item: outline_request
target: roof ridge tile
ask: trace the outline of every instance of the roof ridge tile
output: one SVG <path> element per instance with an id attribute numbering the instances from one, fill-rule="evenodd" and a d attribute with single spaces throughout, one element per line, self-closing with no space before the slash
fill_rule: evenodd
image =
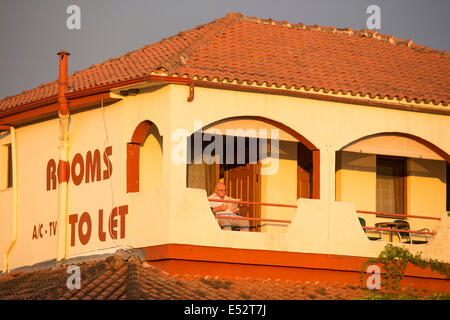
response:
<path id="1" fill-rule="evenodd" d="M 255 23 L 264 24 L 270 24 L 279 26 L 283 26 L 291 28 L 298 28 L 308 30 L 322 31 L 335 33 L 337 32 L 345 34 L 354 35 L 361 37 L 367 37 L 369 36 L 376 39 L 381 40 L 387 41 L 394 44 L 403 45 L 416 50 L 444 55 L 448 54 L 446 50 L 442 50 L 432 49 L 422 45 L 414 44 L 411 39 L 405 39 L 397 38 L 391 35 L 380 34 L 375 30 L 366 29 L 362 29 L 358 30 L 349 28 L 350 27 L 337 28 L 333 26 L 320 26 L 316 24 L 312 25 L 306 25 L 300 22 L 295 24 L 288 21 L 275 21 L 271 18 L 265 19 L 254 17 L 241 16 L 243 20 Z"/>
<path id="2" fill-rule="evenodd" d="M 204 25 L 210 27 L 208 31 L 202 36 L 195 40 L 186 47 L 183 48 L 161 63 L 159 67 L 167 70 L 168 74 L 171 75 L 176 72 L 176 71 L 181 65 L 185 65 L 190 57 L 200 50 L 214 39 L 218 34 L 222 32 L 226 29 L 232 24 L 243 19 L 241 14 L 230 13 L 223 18 L 218 19 L 214 19 L 214 22 Z"/>

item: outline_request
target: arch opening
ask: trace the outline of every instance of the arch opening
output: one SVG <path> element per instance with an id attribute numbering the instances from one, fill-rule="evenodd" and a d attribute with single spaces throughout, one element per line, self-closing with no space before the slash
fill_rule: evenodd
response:
<path id="1" fill-rule="evenodd" d="M 248 116 L 229 118 L 214 122 L 193 133 L 187 140 L 187 187 L 204 189 L 208 196 L 215 196 L 215 187 L 218 182 L 224 183 L 227 189 L 227 197 L 253 203 L 269 203 L 294 205 L 299 197 L 319 199 L 319 151 L 312 143 L 292 129 L 285 125 L 269 119 Z M 256 204 L 239 204 L 240 213 L 246 217 L 258 219 L 265 218 L 291 218 L 293 210 L 284 209 Z M 287 226 L 277 223 L 264 223 L 254 220 L 249 222 L 251 231 L 274 231 L 285 230 Z"/>
<path id="2" fill-rule="evenodd" d="M 449 197 L 448 179 L 449 155 L 439 147 L 422 138 L 410 134 L 395 132 L 384 132 L 360 138 L 342 147 L 336 154 L 336 201 L 353 202 L 358 211 L 365 211 L 371 213 L 364 217 L 369 225 L 374 226 L 378 223 L 394 220 L 409 220 L 410 228 L 417 230 L 426 229 L 433 230 L 437 221 L 432 219 L 408 218 L 412 216 L 438 218 L 448 209 Z"/>
<path id="3" fill-rule="evenodd" d="M 134 192 L 147 191 L 153 189 L 162 187 L 163 177 L 163 143 L 162 138 L 156 125 L 150 121 L 147 120 L 142 122 L 138 125 L 133 133 L 131 141 L 127 145 L 127 193 Z"/>

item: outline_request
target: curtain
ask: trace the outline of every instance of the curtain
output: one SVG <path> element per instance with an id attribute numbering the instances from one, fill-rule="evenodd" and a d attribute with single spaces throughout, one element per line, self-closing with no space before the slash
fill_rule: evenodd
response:
<path id="1" fill-rule="evenodd" d="M 216 164 L 211 164 L 211 165 L 204 163 L 198 164 L 187 164 L 187 187 L 192 188 L 197 188 L 206 190 L 208 196 L 214 192 L 217 177 L 216 176 Z"/>
<path id="2" fill-rule="evenodd" d="M 377 158 L 376 183 L 376 212 L 382 212 L 404 214 L 404 196 L 405 192 L 404 183 L 404 160 L 387 159 Z"/>

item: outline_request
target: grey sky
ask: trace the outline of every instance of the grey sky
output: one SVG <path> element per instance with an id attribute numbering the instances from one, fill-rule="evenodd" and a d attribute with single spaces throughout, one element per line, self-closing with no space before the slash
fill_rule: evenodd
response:
<path id="1" fill-rule="evenodd" d="M 377 32 L 405 39 L 412 39 L 414 43 L 426 45 L 435 49 L 450 51 L 450 21 L 447 16 L 450 11 L 450 0 L 393 0 L 389 1 L 371 0 L 242 0 L 188 0 L 127 0 L 1 0 L 0 19 L 0 99 L 57 79 L 58 67 L 57 51 L 64 49 L 71 53 L 69 60 L 69 73 L 83 69 L 92 65 L 137 49 L 183 31 L 224 16 L 229 12 L 240 12 L 247 16 L 289 21 L 293 23 L 301 22 L 308 25 L 316 24 L 325 26 L 348 27 L 355 29 L 367 29 L 366 22 L 369 15 L 365 11 L 370 4 L 378 5 L 381 10 L 381 29 Z M 66 8 L 72 4 L 78 5 L 81 10 L 81 30 L 68 30 L 66 26 L 67 17 Z"/>

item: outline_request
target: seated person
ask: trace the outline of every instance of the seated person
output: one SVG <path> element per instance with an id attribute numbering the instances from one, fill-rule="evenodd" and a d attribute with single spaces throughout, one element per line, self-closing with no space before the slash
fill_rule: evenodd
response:
<path id="1" fill-rule="evenodd" d="M 235 219 L 217 218 L 223 216 L 240 216 L 238 213 L 239 209 L 236 203 L 209 201 L 209 204 L 218 222 L 220 227 L 224 230 L 230 230 L 234 227 L 239 227 L 240 231 L 249 231 L 249 221 L 247 220 Z M 226 189 L 225 184 L 218 182 L 215 187 L 215 192 L 208 197 L 211 199 L 236 200 L 225 195 Z"/>

